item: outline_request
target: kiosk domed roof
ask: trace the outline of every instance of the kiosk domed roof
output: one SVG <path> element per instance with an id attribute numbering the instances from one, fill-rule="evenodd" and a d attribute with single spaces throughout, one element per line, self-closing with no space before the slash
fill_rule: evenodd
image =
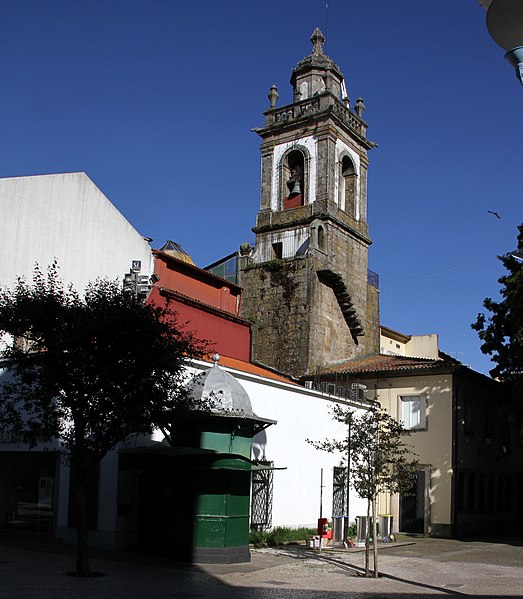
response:
<path id="1" fill-rule="evenodd" d="M 192 380 L 191 394 L 194 399 L 213 403 L 212 412 L 225 412 L 240 413 L 246 416 L 254 416 L 250 399 L 243 386 L 230 374 L 224 370 L 218 365 L 219 355 L 213 355 L 214 365 L 202 374 L 196 375 Z"/>

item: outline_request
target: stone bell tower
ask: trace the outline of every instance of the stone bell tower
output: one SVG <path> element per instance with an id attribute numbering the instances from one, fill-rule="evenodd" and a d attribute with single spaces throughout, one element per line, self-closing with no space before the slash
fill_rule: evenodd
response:
<path id="1" fill-rule="evenodd" d="M 242 245 L 239 262 L 239 281 L 244 289 L 242 315 L 253 323 L 253 359 L 295 376 L 312 373 L 319 367 L 379 351 L 379 313 L 378 290 L 368 277 L 368 248 L 371 243 L 367 223 L 367 153 L 375 144 L 366 139 L 367 124 L 361 119 L 365 106 L 359 97 L 354 111 L 350 109 L 341 70 L 323 51 L 324 36 L 317 28 L 311 37 L 313 52 L 298 63 L 291 76 L 293 102 L 277 108 L 278 90 L 272 85 L 269 94 L 270 107 L 265 113 L 265 126 L 253 130 L 261 137 L 262 170 L 260 207 L 255 228 L 256 246 Z"/>

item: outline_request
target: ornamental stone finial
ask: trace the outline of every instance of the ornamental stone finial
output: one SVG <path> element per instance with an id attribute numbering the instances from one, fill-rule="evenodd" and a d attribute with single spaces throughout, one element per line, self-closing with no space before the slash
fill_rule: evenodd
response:
<path id="1" fill-rule="evenodd" d="M 323 54 L 323 45 L 325 41 L 325 38 L 319 28 L 316 28 L 313 33 L 310 39 L 313 44 L 313 54 Z"/>
<path id="2" fill-rule="evenodd" d="M 273 108 L 276 106 L 276 103 L 279 97 L 278 89 L 277 88 L 275 84 L 273 84 L 270 88 L 268 96 L 268 98 L 270 102 L 270 107 Z"/>
<path id="3" fill-rule="evenodd" d="M 245 242 L 240 245 L 240 255 L 243 256 L 248 256 L 250 255 L 252 251 L 252 247 L 250 243 L 246 242 Z"/>
<path id="4" fill-rule="evenodd" d="M 363 113 L 365 109 L 366 108 L 362 98 L 360 97 L 359 97 L 356 102 L 355 106 L 355 110 L 358 116 L 358 117 L 362 118 Z"/>
<path id="5" fill-rule="evenodd" d="M 214 361 L 214 366 L 217 366 L 219 361 L 220 361 L 220 355 L 217 353 L 215 353 L 212 357 L 213 363 Z"/>

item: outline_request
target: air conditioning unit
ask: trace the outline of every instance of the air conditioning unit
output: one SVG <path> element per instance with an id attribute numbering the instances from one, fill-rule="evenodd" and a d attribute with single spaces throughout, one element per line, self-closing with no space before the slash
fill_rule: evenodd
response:
<path id="1" fill-rule="evenodd" d="M 350 393 L 350 399 L 360 401 L 365 401 L 366 399 L 367 389 L 366 385 L 361 384 L 357 383 L 352 383 Z"/>

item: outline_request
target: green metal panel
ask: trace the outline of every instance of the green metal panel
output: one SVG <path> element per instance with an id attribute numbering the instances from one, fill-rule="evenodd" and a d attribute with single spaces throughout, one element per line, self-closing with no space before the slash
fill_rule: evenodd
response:
<path id="1" fill-rule="evenodd" d="M 250 458 L 251 454 L 252 446 L 252 436 L 249 437 L 241 435 L 235 435 L 232 441 L 232 453 L 238 454 Z"/>
<path id="2" fill-rule="evenodd" d="M 224 453 L 234 453 L 250 458 L 252 446 L 252 439 L 254 432 L 252 421 L 241 420 L 234 418 L 224 418 L 216 417 L 206 423 L 206 430 L 201 432 L 200 441 L 200 447 L 206 449 L 212 449 Z"/>
<path id="3" fill-rule="evenodd" d="M 249 539 L 249 520 L 248 516 L 239 516 L 235 517 L 227 516 L 220 517 L 212 516 L 200 516 L 196 518 L 196 524 L 194 533 L 194 546 L 207 548 L 234 547 L 248 545 Z"/>
<path id="4" fill-rule="evenodd" d="M 223 453 L 231 453 L 231 446 L 232 442 L 230 433 L 219 431 L 220 432 L 212 431 L 203 431 L 201 434 L 200 447 L 204 449 L 211 449 Z"/>
<path id="5" fill-rule="evenodd" d="M 248 545 L 249 541 L 249 516 L 244 516 L 230 517 L 227 522 L 226 541 L 228 547 L 237 546 Z"/>
<path id="6" fill-rule="evenodd" d="M 249 512 L 249 495 L 229 495 L 228 500 L 228 514 L 231 516 L 241 516 L 246 515 L 248 518 Z"/>
<path id="7" fill-rule="evenodd" d="M 207 516 L 197 516 L 195 521 L 194 540 L 194 547 L 205 547 L 209 548 L 224 547 L 226 546 L 226 538 L 227 518 L 225 517 Z"/>
<path id="8" fill-rule="evenodd" d="M 197 485 L 197 505 L 195 517 L 194 542 L 195 547 L 203 547 L 210 548 L 248 545 L 249 521 L 250 485 L 250 472 L 230 470 L 212 470 L 205 472 L 201 472 Z"/>

